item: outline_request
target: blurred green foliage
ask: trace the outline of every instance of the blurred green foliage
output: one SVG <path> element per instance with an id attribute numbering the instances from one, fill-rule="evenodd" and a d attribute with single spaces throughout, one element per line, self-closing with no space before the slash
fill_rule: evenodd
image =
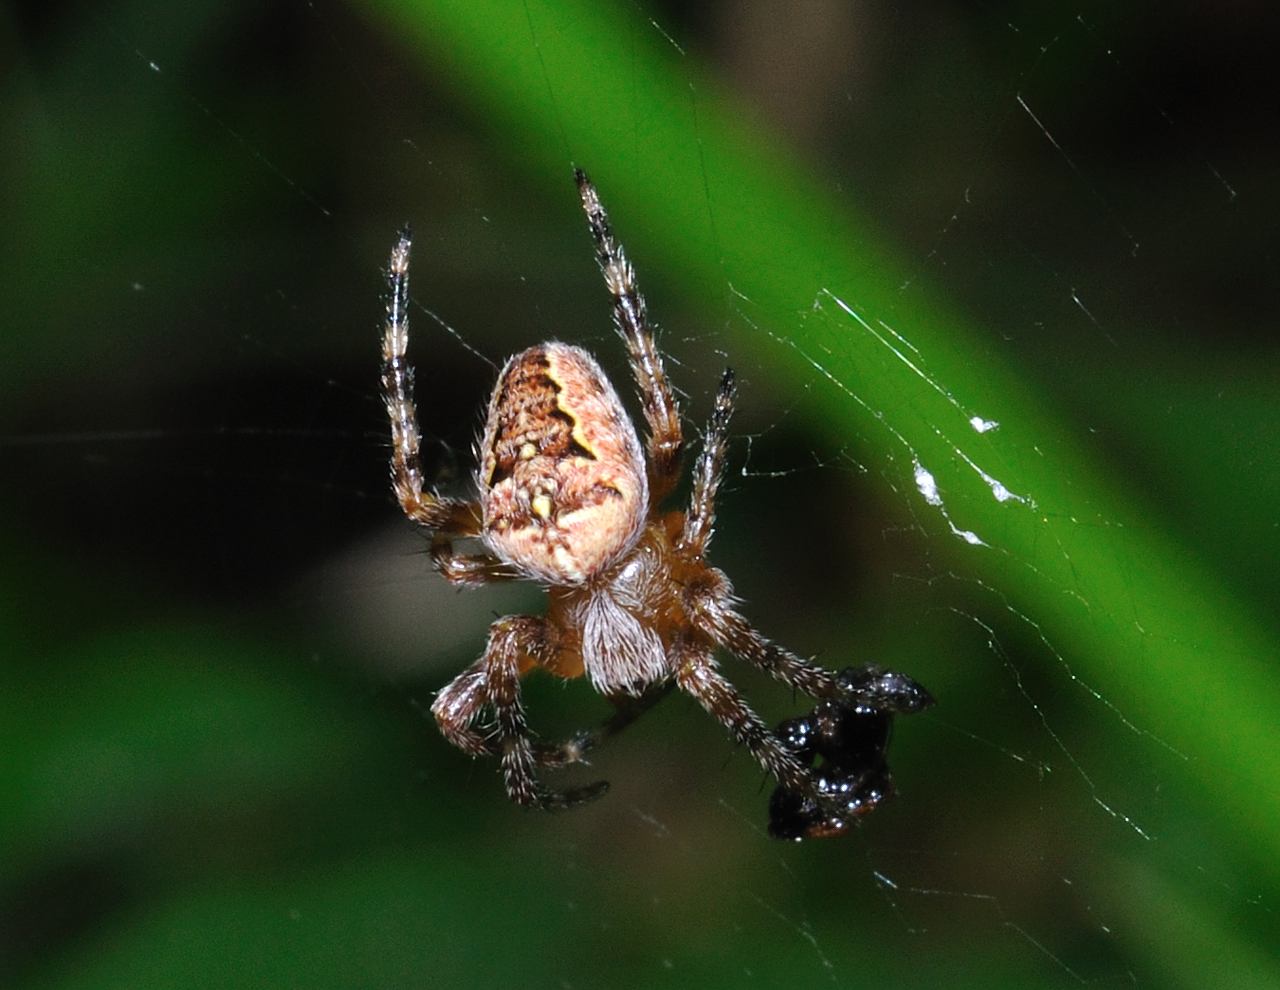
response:
<path id="1" fill-rule="evenodd" d="M 805 146 L 716 72 L 716 52 L 666 37 L 735 38 L 730 4 L 696 18 L 626 4 L 526 2 L 335 7 L 17 8 L 7 22 L 3 372 L 4 719 L 0 945 L 4 984 L 49 987 L 866 984 L 1024 986 L 1126 978 L 1163 985 L 1276 985 L 1272 918 L 1280 821 L 1274 505 L 1280 494 L 1271 342 L 1251 337 L 1251 294 L 1211 291 L 1267 254 L 1257 233 L 1275 202 L 1263 167 L 1209 140 L 1227 125 L 1141 135 L 1165 107 L 1103 53 L 1144 39 L 1155 56 L 1177 46 L 1149 34 L 1154 13 L 1082 11 L 1059 24 L 1029 10 L 966 21 L 944 4 L 912 30 L 885 14 L 848 37 L 849 59 L 912 82 L 861 81 L 900 102 L 857 111 L 854 84 L 825 90 L 856 132 Z M 604 350 L 603 305 L 567 177 L 570 160 L 589 168 L 641 273 L 696 419 L 725 350 L 746 377 L 741 424 L 763 476 L 731 486 L 716 551 L 764 629 L 835 664 L 870 655 L 914 674 L 943 700 L 936 713 L 899 726 L 893 762 L 903 793 L 845 844 L 770 845 L 757 774 L 687 702 L 674 698 L 600 757 L 614 793 L 572 817 L 525 816 L 503 803 L 496 774 L 449 751 L 415 706 L 474 655 L 492 612 L 536 606 L 536 594 L 447 596 L 404 549 L 368 541 L 390 522 L 374 364 L 379 265 L 391 231 L 408 215 L 418 224 L 415 295 L 485 355 L 585 326 Z M 414 326 L 434 470 L 457 479 L 489 371 L 423 313 Z M 601 710 L 585 686 L 529 683 L 538 724 L 574 726 Z M 378 602 L 403 593 L 416 603 L 404 668 Z M 945 518 L 915 488 L 925 467 L 945 498 Z M 797 450 L 835 452 L 818 472 L 797 471 Z M 795 705 L 745 675 L 772 715 Z M 979 434 L 970 414 L 1001 423 Z"/>

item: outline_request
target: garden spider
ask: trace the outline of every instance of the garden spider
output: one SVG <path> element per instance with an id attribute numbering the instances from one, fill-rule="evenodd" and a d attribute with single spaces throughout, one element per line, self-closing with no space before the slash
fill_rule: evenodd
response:
<path id="1" fill-rule="evenodd" d="M 484 655 L 440 691 L 431 708 L 444 737 L 467 754 L 499 756 L 507 795 L 521 805 L 556 810 L 601 796 L 609 785 L 603 781 L 561 792 L 545 787 L 537 772 L 577 763 L 596 742 L 620 729 L 675 686 L 693 696 L 779 783 L 780 792 L 802 802 L 785 813 L 793 828 L 817 834 L 820 822 L 849 815 L 837 796 L 822 794 L 810 752 L 791 747 L 767 727 L 717 668 L 718 649 L 741 657 L 796 690 L 843 710 L 859 705 L 889 712 L 914 712 L 927 704 L 928 694 L 900 674 L 896 692 L 872 686 L 877 670 L 860 680 L 829 672 L 767 640 L 740 614 L 728 577 L 706 562 L 735 395 L 734 374 L 724 371 L 694 471 L 689 509 L 665 512 L 661 506 L 678 482 L 685 443 L 678 405 L 667 380 L 631 265 L 614 237 L 595 188 L 580 169 L 574 173 L 613 310 L 614 323 L 626 346 L 648 430 L 645 450 L 611 383 L 591 355 L 575 346 L 550 340 L 510 357 L 497 378 L 478 449 L 477 501 L 441 497 L 423 487 L 411 365 L 407 361 L 410 236 L 402 231 L 390 257 L 381 380 L 392 433 L 391 475 L 404 514 L 431 533 L 432 563 L 453 584 L 467 587 L 521 578 L 545 584 L 549 599 L 546 616 L 504 616 L 491 625 Z M 534 742 L 521 700 L 520 677 L 536 667 L 567 679 L 585 674 L 617 711 L 603 726 L 554 745 Z M 486 552 L 456 553 L 455 538 L 477 538 Z M 475 724 L 487 708 L 495 719 L 485 731 Z"/>

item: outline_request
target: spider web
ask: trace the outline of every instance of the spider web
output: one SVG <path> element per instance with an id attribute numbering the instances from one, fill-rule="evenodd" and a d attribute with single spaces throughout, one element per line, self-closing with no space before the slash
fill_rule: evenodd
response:
<path id="1" fill-rule="evenodd" d="M 1274 344 L 1261 336 L 1275 251 L 1267 33 L 1192 11 L 935 7 L 909 20 L 888 7 L 708 5 L 696 16 L 625 3 L 602 17 L 530 0 L 469 51 L 451 12 L 356 14 L 339 5 L 221 5 L 172 15 L 143 0 L 83 17 L 20 7 L 13 20 L 11 208 L 7 339 L 6 514 L 14 767 L 3 885 L 6 983 L 37 986 L 514 984 L 1009 985 L 1274 983 L 1274 563 L 1277 557 Z M 572 161 L 590 169 L 634 262 L 695 437 L 726 363 L 742 385 L 713 554 L 766 634 L 833 667 L 873 660 L 918 678 L 940 704 L 897 725 L 890 757 L 900 793 L 845 840 L 782 846 L 764 835 L 768 782 L 687 699 L 673 697 L 600 752 L 590 770 L 614 782 L 607 799 L 569 816 L 524 815 L 502 802 L 497 773 L 448 749 L 424 714 L 432 691 L 474 658 L 492 616 L 541 608 L 538 589 L 516 584 L 459 596 L 442 585 L 385 492 L 385 429 L 376 388 L 379 269 L 398 225 L 415 223 L 412 344 L 428 469 L 447 488 L 465 492 L 477 415 L 498 363 L 511 351 L 551 336 L 587 346 L 626 380 L 568 171 Z M 550 736 L 605 714 L 587 686 L 529 679 L 531 719 Z M 805 705 L 728 659 L 724 667 L 771 721 Z M 538 66 L 528 103 L 483 95 L 510 62 Z M 595 86 L 617 94 L 598 130 L 628 132 L 616 146 L 582 126 L 576 110 Z"/>

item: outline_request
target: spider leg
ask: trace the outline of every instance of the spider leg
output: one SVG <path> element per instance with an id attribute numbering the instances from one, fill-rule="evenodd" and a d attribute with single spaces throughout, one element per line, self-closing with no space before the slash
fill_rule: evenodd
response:
<path id="1" fill-rule="evenodd" d="M 600 781 L 562 792 L 545 789 L 536 778 L 537 758 L 525 716 L 520 689 L 521 660 L 525 658 L 537 659 L 546 653 L 546 625 L 543 619 L 529 616 L 512 616 L 497 620 L 491 627 L 489 640 L 483 660 L 484 688 L 488 703 L 494 708 L 497 730 L 497 743 L 507 795 L 518 804 L 552 810 L 570 808 L 602 796 L 608 790 L 608 782 Z"/>
<path id="2" fill-rule="evenodd" d="M 460 674 L 440 691 L 430 709 L 447 741 L 471 756 L 501 755 L 502 745 L 472 727 L 488 702 L 486 679 L 487 659 L 482 658 Z M 615 708 L 614 714 L 592 730 L 585 730 L 557 744 L 533 744 L 535 763 L 541 769 L 559 769 L 582 761 L 588 752 L 623 730 L 673 690 L 675 682 L 669 681 L 637 697 L 623 694 L 608 698 Z"/>
<path id="3" fill-rule="evenodd" d="M 834 674 L 766 639 L 733 607 L 733 598 L 727 580 L 708 567 L 710 574 L 720 577 L 692 591 L 689 604 L 695 625 L 717 645 L 741 657 L 794 689 L 814 697 L 826 698 L 838 696 L 842 690 Z M 700 560 L 704 556 L 713 532 L 716 495 L 723 473 L 728 441 L 728 427 L 737 393 L 732 369 L 725 368 L 717 391 L 714 408 L 694 471 L 691 502 L 677 546 L 681 552 Z"/>
<path id="4" fill-rule="evenodd" d="M 437 535 L 432 542 L 431 553 L 433 564 L 446 580 L 461 587 L 477 587 L 487 583 L 517 580 L 520 576 L 511 566 L 489 554 L 470 554 L 454 553 L 451 542 L 448 538 Z"/>
<path id="5" fill-rule="evenodd" d="M 713 533 L 716 494 L 723 474 L 728 444 L 728 427 L 736 395 L 736 387 L 732 369 L 725 368 L 716 394 L 714 409 L 703 440 L 703 445 L 694 469 L 691 502 L 677 546 L 681 552 L 700 558 L 704 555 Z"/>
<path id="6" fill-rule="evenodd" d="M 493 749 L 486 737 L 472 727 L 487 701 L 485 662 L 483 658 L 462 672 L 439 692 L 431 707 L 431 711 L 445 739 L 470 756 L 489 755 Z"/>
<path id="7" fill-rule="evenodd" d="M 704 709 L 726 728 L 737 742 L 745 746 L 763 768 L 789 790 L 804 794 L 813 794 L 814 784 L 810 773 L 750 707 L 742 696 L 716 668 L 709 654 L 697 652 L 688 657 L 678 668 L 676 677 L 680 688 L 694 697 Z"/>
<path id="8" fill-rule="evenodd" d="M 740 657 L 793 689 L 815 698 L 839 698 L 843 693 L 837 675 L 810 661 L 801 658 L 763 636 L 733 607 L 730 595 L 723 588 L 705 588 L 691 595 L 690 609 L 694 624 L 718 646 Z"/>
<path id="9" fill-rule="evenodd" d="M 403 512 L 414 522 L 435 531 L 431 551 L 434 566 L 451 584 L 474 586 L 490 582 L 514 579 L 516 575 L 498 559 L 488 554 L 468 555 L 454 553 L 450 536 L 477 536 L 481 531 L 481 510 L 475 502 L 443 498 L 425 489 L 420 462 L 421 433 L 418 427 L 414 397 L 414 370 L 407 360 L 409 291 L 408 277 L 411 240 L 407 228 L 401 232 L 392 251 L 387 270 L 388 291 L 383 340 L 381 374 L 384 400 L 392 432 L 391 475 L 394 489 Z"/>
<path id="10" fill-rule="evenodd" d="M 419 455 L 420 439 L 414 396 L 414 370 L 406 359 L 409 319 L 409 265 L 411 242 L 409 231 L 406 227 L 400 233 L 391 253 L 386 274 L 388 291 L 383 337 L 381 375 L 384 400 L 390 422 L 392 437 L 391 471 L 393 486 L 402 509 L 410 519 L 429 529 L 456 535 L 477 535 L 480 530 L 480 516 L 477 504 L 455 499 L 443 498 L 425 490 Z"/>
<path id="11" fill-rule="evenodd" d="M 614 239 L 608 217 L 595 187 L 581 169 L 575 169 L 575 177 L 594 242 L 597 260 L 613 303 L 613 315 L 616 327 L 625 342 L 649 431 L 648 449 L 650 504 L 655 507 L 673 490 L 679 477 L 683 438 L 678 406 L 670 386 L 647 318 L 645 301 L 636 284 L 634 270 L 621 245 Z"/>

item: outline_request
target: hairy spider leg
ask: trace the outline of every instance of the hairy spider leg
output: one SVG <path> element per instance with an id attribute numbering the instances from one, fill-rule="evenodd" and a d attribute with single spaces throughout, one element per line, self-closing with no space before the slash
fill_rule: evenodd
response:
<path id="1" fill-rule="evenodd" d="M 816 698 L 835 697 L 841 692 L 835 675 L 810 661 L 804 660 L 765 638 L 733 607 L 735 600 L 724 576 L 711 569 L 718 580 L 690 589 L 690 609 L 695 625 L 718 646 L 739 656 L 795 690 Z M 677 551 L 701 564 L 713 532 L 716 497 L 725 466 L 729 424 L 737 394 L 733 370 L 726 368 L 722 376 L 700 454 L 694 469 L 691 501 L 677 545 Z"/>
<path id="2" fill-rule="evenodd" d="M 704 557 L 713 533 L 715 498 L 723 475 L 728 447 L 728 428 L 736 397 L 735 377 L 731 368 L 725 368 L 717 391 L 713 410 L 693 473 L 693 485 L 689 508 L 684 519 L 683 530 L 677 542 L 677 551 L 698 558 Z"/>
<path id="3" fill-rule="evenodd" d="M 679 665 L 676 676 L 679 687 L 696 699 L 707 712 L 729 731 L 736 742 L 745 746 L 764 770 L 789 789 L 806 794 L 813 794 L 815 789 L 811 774 L 751 708 L 743 697 L 717 669 L 709 651 L 691 649 L 688 656 Z"/>
<path id="4" fill-rule="evenodd" d="M 414 393 L 414 370 L 406 358 L 409 323 L 409 271 L 411 236 L 407 226 L 400 231 L 386 270 L 388 292 L 383 339 L 381 375 L 384 399 L 392 431 L 391 477 L 394 489 L 403 511 L 411 520 L 433 532 L 431 554 L 434 566 L 449 582 L 468 587 L 517 577 L 505 563 L 488 554 L 460 554 L 453 551 L 451 537 L 476 537 L 481 532 L 481 512 L 477 502 L 441 497 L 426 489 L 420 463 L 421 436 L 417 421 Z"/>
<path id="5" fill-rule="evenodd" d="M 575 168 L 574 173 L 595 246 L 596 257 L 607 288 L 612 298 L 615 327 L 625 343 L 648 427 L 648 466 L 651 514 L 656 515 L 661 502 L 675 487 L 679 479 L 684 440 L 678 405 L 666 376 L 662 360 L 647 319 L 646 304 L 636 284 L 634 270 L 621 245 L 614 239 L 608 217 L 595 188 L 583 170 Z"/>
<path id="6" fill-rule="evenodd" d="M 486 658 L 482 657 L 456 677 L 438 693 L 431 710 L 447 742 L 473 757 L 502 755 L 500 743 L 474 728 L 474 723 L 488 703 Z M 674 690 L 675 682 L 670 680 L 636 696 L 622 694 L 607 697 L 616 711 L 594 729 L 582 731 L 558 743 L 533 743 L 535 762 L 541 769 L 560 769 L 583 761 L 587 753 L 624 729 Z"/>
<path id="7" fill-rule="evenodd" d="M 732 602 L 723 595 L 705 592 L 693 596 L 693 623 L 718 646 L 739 657 L 800 693 L 816 698 L 837 698 L 841 696 L 840 686 L 834 674 L 811 661 L 801 658 L 763 636 L 748 620 L 733 608 Z"/>
<path id="8" fill-rule="evenodd" d="M 544 619 L 528 616 L 513 616 L 501 619 L 493 624 L 485 657 L 487 693 L 495 715 L 504 785 L 508 796 L 518 804 L 548 810 L 568 809 L 601 797 L 610 787 L 606 780 L 563 791 L 545 789 L 536 778 L 537 760 L 522 703 L 520 683 L 522 660 L 529 659 L 536 664 L 546 660 L 546 629 Z"/>
<path id="9" fill-rule="evenodd" d="M 545 620 L 532 616 L 507 616 L 492 623 L 484 656 L 441 690 L 431 709 L 446 739 L 470 755 L 499 754 L 505 789 L 510 799 L 522 805 L 550 810 L 567 809 L 601 797 L 609 787 L 605 780 L 563 791 L 550 790 L 541 785 L 536 773 L 540 762 L 525 715 L 520 686 L 521 671 L 526 665 L 542 663 L 548 651 Z M 496 733 L 491 739 L 473 729 L 473 724 L 486 705 L 493 709 Z"/>
<path id="10" fill-rule="evenodd" d="M 678 482 L 683 441 L 678 407 L 668 381 L 648 322 L 644 300 L 636 285 L 634 271 L 621 245 L 614 239 L 607 214 L 592 183 L 580 168 L 574 173 L 596 248 L 597 260 L 614 303 L 614 322 L 626 345 L 650 433 L 648 450 L 652 515 L 659 515 L 660 502 Z M 744 744 L 768 772 L 801 790 L 812 787 L 804 771 L 726 679 L 717 672 L 708 656 L 700 661 L 675 665 L 679 687 L 691 694 Z M 715 497 L 724 468 L 730 420 L 737 389 L 731 368 L 725 370 L 718 388 L 713 412 L 694 474 L 694 491 L 677 547 L 683 556 L 701 561 L 712 534 Z M 744 646 L 766 645 L 765 662 L 756 662 L 794 688 L 809 693 L 835 691 L 834 678 L 824 670 L 770 644 L 756 633 L 754 642 L 743 638 Z M 745 656 L 754 662 L 762 654 L 756 649 Z M 722 603 L 712 613 L 719 615 L 728 607 Z"/>
<path id="11" fill-rule="evenodd" d="M 487 702 L 486 677 L 486 660 L 482 658 L 471 665 L 439 691 L 431 707 L 431 711 L 442 734 L 449 743 L 473 757 L 493 754 L 495 749 L 486 736 L 472 728 Z"/>

